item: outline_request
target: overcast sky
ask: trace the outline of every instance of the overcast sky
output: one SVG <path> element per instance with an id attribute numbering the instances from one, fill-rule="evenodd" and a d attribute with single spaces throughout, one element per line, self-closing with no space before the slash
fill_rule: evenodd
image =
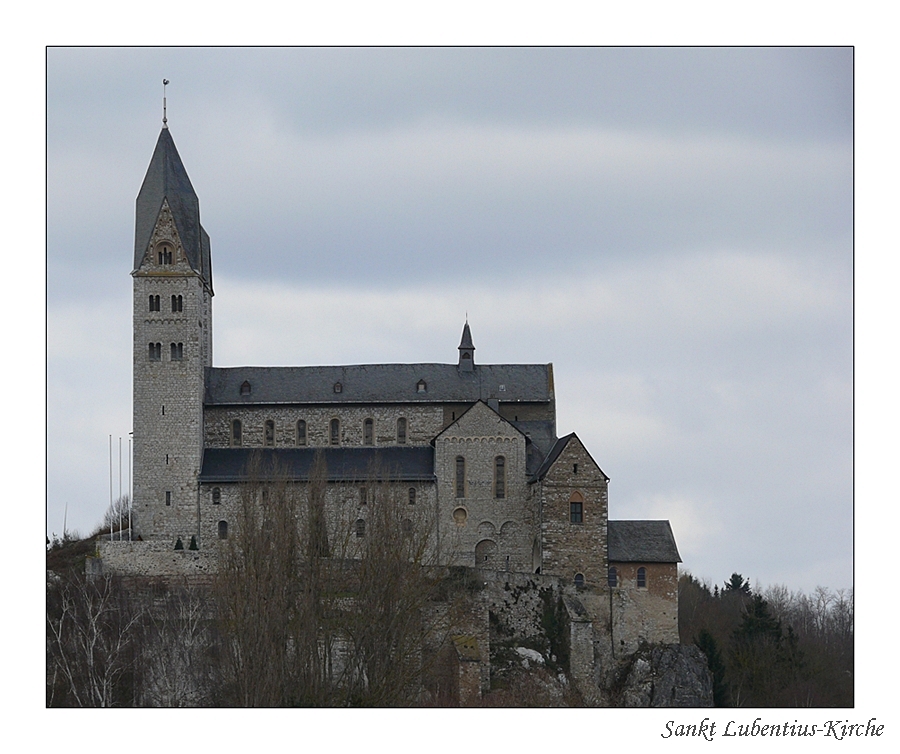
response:
<path id="1" fill-rule="evenodd" d="M 669 518 L 687 571 L 721 584 L 734 570 L 758 582 L 805 589 L 852 586 L 853 58 L 850 49 L 91 49 L 50 49 L 47 60 L 48 532 L 61 532 L 66 504 L 69 527 L 88 533 L 109 503 L 108 435 L 126 440 L 131 427 L 131 315 L 134 203 L 161 127 L 162 76 L 167 77 L 169 127 L 198 196 L 214 259 L 214 365 L 288 365 L 434 361 L 454 363 L 466 313 L 480 363 L 554 363 L 559 435 L 575 431 L 610 478 L 610 518 Z"/>

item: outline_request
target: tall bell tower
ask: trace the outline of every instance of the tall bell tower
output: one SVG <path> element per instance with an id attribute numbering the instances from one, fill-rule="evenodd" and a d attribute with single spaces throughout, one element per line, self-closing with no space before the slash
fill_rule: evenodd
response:
<path id="1" fill-rule="evenodd" d="M 134 521 L 136 532 L 145 540 L 169 541 L 173 547 L 179 538 L 186 549 L 193 534 L 199 538 L 198 480 L 203 450 L 203 404 L 206 368 L 212 365 L 212 281 L 209 237 L 200 223 L 199 202 L 165 121 L 136 202 L 135 243 L 133 273 L 133 343 Z"/>

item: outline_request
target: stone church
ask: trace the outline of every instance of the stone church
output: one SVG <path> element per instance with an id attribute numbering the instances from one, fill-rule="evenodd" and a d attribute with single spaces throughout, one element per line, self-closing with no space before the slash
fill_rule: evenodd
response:
<path id="1" fill-rule="evenodd" d="M 386 469 L 410 510 L 429 511 L 444 562 L 495 573 L 554 579 L 578 595 L 595 622 L 628 624 L 629 644 L 640 639 L 677 642 L 677 547 L 668 521 L 620 521 L 608 519 L 608 477 L 575 433 L 557 437 L 553 364 L 481 364 L 468 321 L 450 363 L 422 363 L 280 367 L 213 365 L 212 312 L 213 284 L 210 239 L 200 220 L 199 201 L 167 127 L 163 126 L 137 199 L 133 272 L 133 335 L 134 533 L 142 541 L 115 548 L 110 542 L 102 557 L 112 570 L 150 573 L 203 568 L 204 558 L 235 530 L 237 504 L 251 455 L 276 462 L 294 481 L 308 481 L 315 457 L 325 457 L 329 505 L 343 509 L 353 537 L 365 538 L 372 467 Z M 186 549 L 192 538 L 199 549 L 179 564 L 176 543 Z"/>

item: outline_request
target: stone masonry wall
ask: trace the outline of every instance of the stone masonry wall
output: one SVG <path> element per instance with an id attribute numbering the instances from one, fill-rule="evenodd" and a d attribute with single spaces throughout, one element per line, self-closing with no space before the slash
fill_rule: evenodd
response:
<path id="1" fill-rule="evenodd" d="M 407 419 L 407 446 L 426 446 L 442 428 L 442 406 L 392 405 L 358 406 L 272 406 L 258 405 L 218 407 L 206 407 L 204 433 L 207 447 L 228 447 L 232 445 L 231 424 L 235 418 L 242 422 L 242 447 L 264 447 L 264 422 L 272 419 L 275 423 L 275 447 L 297 447 L 297 420 L 306 420 L 307 447 L 330 447 L 330 421 L 336 417 L 340 422 L 340 445 L 347 447 L 363 447 L 363 422 L 370 418 L 374 420 L 374 446 L 397 446 L 397 420 L 402 417 Z"/>
<path id="2" fill-rule="evenodd" d="M 540 496 L 542 548 L 541 557 L 542 574 L 559 576 L 572 584 L 576 574 L 583 574 L 585 586 L 599 588 L 606 583 L 607 523 L 607 480 L 576 436 L 572 437 L 542 481 L 537 484 L 536 494 Z M 575 523 L 571 520 L 570 507 L 574 495 L 580 496 L 582 503 L 582 523 Z"/>
<path id="3" fill-rule="evenodd" d="M 210 358 L 210 294 L 201 279 L 188 264 L 168 208 L 164 205 L 143 264 L 133 275 L 133 358 L 134 502 L 135 528 L 145 540 L 156 539 L 174 544 L 177 537 L 184 538 L 197 533 L 197 481 L 202 454 L 202 402 L 204 391 L 204 360 Z M 172 247 L 172 264 L 157 264 L 156 249 Z M 149 343 L 160 343 L 160 360 L 150 360 Z M 182 343 L 182 359 L 172 358 L 171 346 Z M 159 311 L 150 311 L 149 296 L 159 296 Z M 172 295 L 181 297 L 181 311 L 173 311 Z"/>
<path id="4" fill-rule="evenodd" d="M 484 404 L 478 402 L 460 419 L 441 434 L 435 441 L 435 473 L 437 480 L 439 528 L 451 546 L 454 564 L 516 572 L 532 572 L 531 553 L 536 529 L 534 513 L 526 484 L 526 461 L 524 436 Z M 505 474 L 505 489 L 503 498 L 497 497 L 495 478 L 495 461 L 502 456 L 504 460 Z M 465 477 L 462 496 L 457 496 L 457 457 L 463 457 L 465 464 Z"/>

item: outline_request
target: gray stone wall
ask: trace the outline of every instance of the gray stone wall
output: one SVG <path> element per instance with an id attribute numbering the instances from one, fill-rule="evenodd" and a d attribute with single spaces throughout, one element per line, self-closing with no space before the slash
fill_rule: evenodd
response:
<path id="1" fill-rule="evenodd" d="M 541 514 L 541 561 L 542 573 L 560 577 L 572 584 L 577 573 L 583 574 L 585 585 L 591 588 L 602 588 L 606 581 L 607 528 L 608 492 L 606 479 L 577 437 L 572 437 L 543 479 L 537 483 L 536 494 L 540 496 Z M 575 495 L 582 501 L 582 522 L 572 522 L 570 505 Z"/>
<path id="2" fill-rule="evenodd" d="M 477 403 L 461 418 L 442 433 L 435 441 L 435 474 L 437 478 L 437 491 L 439 526 L 451 544 L 456 564 L 508 571 L 531 572 L 531 552 L 536 529 L 534 513 L 526 482 L 525 437 L 483 403 Z M 498 498 L 495 475 L 495 464 L 498 457 L 504 458 L 504 497 Z M 457 457 L 464 458 L 465 470 L 462 497 L 457 494 Z"/>
<path id="3" fill-rule="evenodd" d="M 341 446 L 363 447 L 363 426 L 366 419 L 374 419 L 374 446 L 398 446 L 397 429 L 398 418 L 407 419 L 407 445 L 427 445 L 442 428 L 442 406 L 390 405 L 360 406 L 263 406 L 207 407 L 204 416 L 205 443 L 209 447 L 231 447 L 231 422 L 238 418 L 242 423 L 242 447 L 264 447 L 264 427 L 267 420 L 275 421 L 275 447 L 297 447 L 297 421 L 306 420 L 307 446 L 326 447 L 330 445 L 330 421 L 336 417 L 340 422 Z"/>
<path id="4" fill-rule="evenodd" d="M 160 540 L 173 545 L 178 536 L 186 543 L 197 532 L 197 482 L 202 454 L 202 401 L 204 390 L 204 367 L 211 356 L 210 295 L 201 279 L 189 266 L 168 208 L 164 205 L 143 263 L 133 274 L 133 420 L 134 442 L 133 476 L 135 529 L 146 540 Z M 172 248 L 172 264 L 159 265 L 155 251 L 164 245 Z M 150 360 L 149 343 L 160 343 L 160 360 Z M 182 343 L 182 359 L 172 359 L 171 343 Z M 150 311 L 150 295 L 159 297 L 159 311 Z M 180 311 L 173 311 L 172 295 L 181 297 Z"/>

